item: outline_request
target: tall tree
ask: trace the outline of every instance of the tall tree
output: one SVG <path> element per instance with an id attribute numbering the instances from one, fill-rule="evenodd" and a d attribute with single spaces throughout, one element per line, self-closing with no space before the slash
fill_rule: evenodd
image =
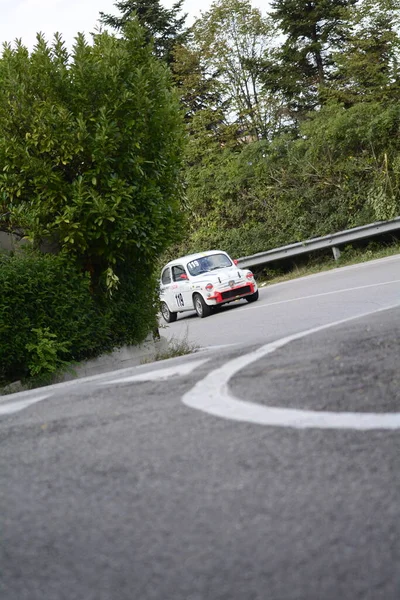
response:
<path id="1" fill-rule="evenodd" d="M 400 88 L 400 74 L 399 70 L 400 48 L 400 40 L 398 26 L 400 14 L 400 5 L 398 0 L 366 0 L 352 8 L 352 21 L 354 25 L 345 45 L 335 57 L 338 67 L 336 79 L 333 83 L 330 95 L 342 102 L 347 108 L 361 101 L 381 101 L 385 102 L 398 99 Z"/>
<path id="2" fill-rule="evenodd" d="M 156 56 L 169 63 L 172 59 L 172 52 L 175 45 L 181 44 L 185 41 L 187 33 L 185 25 L 187 14 L 180 14 L 184 0 L 179 0 L 173 4 L 170 9 L 164 7 L 159 0 L 119 0 L 114 4 L 120 14 L 116 16 L 100 12 L 100 21 L 104 24 L 121 31 L 129 21 L 136 17 L 146 32 L 147 42 L 153 41 Z"/>
<path id="3" fill-rule="evenodd" d="M 169 70 L 155 58 L 144 42 L 142 29 L 136 21 L 126 27 L 123 40 L 105 33 L 94 36 L 93 45 L 89 45 L 82 35 L 78 35 L 71 57 L 58 36 L 50 48 L 40 35 L 32 54 L 20 44 L 15 47 L 5 46 L 0 62 L 0 197 L 11 215 L 11 226 L 23 226 L 27 234 L 38 242 L 44 238 L 55 239 L 61 250 L 75 255 L 85 269 L 89 269 L 97 280 L 106 273 L 112 284 L 112 271 L 123 263 L 152 265 L 155 258 L 176 235 L 180 214 L 181 181 L 180 172 L 183 141 L 183 125 L 177 97 L 171 86 Z"/>
<path id="4" fill-rule="evenodd" d="M 182 105 L 185 111 L 186 119 L 188 123 L 194 116 L 198 112 L 204 110 L 216 110 L 216 108 L 223 105 L 221 85 L 216 72 L 206 70 L 207 66 L 202 59 L 202 53 L 200 49 L 196 47 L 191 42 L 184 45 L 175 46 L 173 54 L 173 62 L 171 66 L 173 75 L 173 79 L 179 90 Z"/>
<path id="5" fill-rule="evenodd" d="M 284 35 L 284 41 L 276 48 L 272 58 L 267 57 L 265 63 L 264 82 L 269 90 L 283 93 L 290 109 L 297 118 L 321 104 L 324 98 L 324 88 L 335 74 L 335 66 L 333 55 L 348 38 L 350 26 L 349 9 L 357 0 L 281 0 L 273 0 L 271 15 L 280 33 Z"/>
<path id="6" fill-rule="evenodd" d="M 243 137 L 257 138 L 268 135 L 271 125 L 271 107 L 273 107 L 273 99 L 262 91 L 260 78 L 262 71 L 261 61 L 271 42 L 271 25 L 268 19 L 264 18 L 259 10 L 252 7 L 250 0 L 216 0 L 211 6 L 209 11 L 203 14 L 195 23 L 192 29 L 195 47 L 199 50 L 203 63 L 208 71 L 216 73 L 225 97 L 229 102 L 229 110 L 227 114 L 231 120 L 236 120 L 242 130 Z"/>

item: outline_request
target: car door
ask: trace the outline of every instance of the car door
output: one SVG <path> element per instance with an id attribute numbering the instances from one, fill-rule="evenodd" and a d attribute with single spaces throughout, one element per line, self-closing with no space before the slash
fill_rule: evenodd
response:
<path id="1" fill-rule="evenodd" d="M 172 282 L 171 275 L 171 271 L 170 267 L 165 267 L 162 272 L 161 276 L 160 289 L 160 300 L 165 302 L 170 310 L 175 311 L 175 304 L 174 299 L 171 288 Z"/>
<path id="2" fill-rule="evenodd" d="M 173 310 L 183 311 L 193 309 L 193 306 L 191 290 L 191 285 L 186 271 L 183 265 L 174 265 L 171 269 L 172 279 L 171 288 L 173 297 L 172 302 L 176 304 Z"/>

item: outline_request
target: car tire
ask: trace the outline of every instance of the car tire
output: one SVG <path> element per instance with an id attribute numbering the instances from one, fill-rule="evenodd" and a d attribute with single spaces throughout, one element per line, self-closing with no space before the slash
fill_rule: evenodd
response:
<path id="1" fill-rule="evenodd" d="M 167 323 L 172 323 L 176 321 L 177 319 L 177 313 L 175 312 L 171 312 L 168 307 L 168 306 L 165 302 L 161 302 L 161 313 L 164 319 Z"/>
<path id="2" fill-rule="evenodd" d="M 203 298 L 200 294 L 196 293 L 193 297 L 193 302 L 195 310 L 197 314 L 200 318 L 204 318 L 209 316 L 211 313 L 211 306 L 207 305 Z"/>
<path id="3" fill-rule="evenodd" d="M 249 303 L 257 301 L 259 297 L 259 292 L 258 290 L 252 294 L 248 296 L 246 296 L 246 299 Z"/>

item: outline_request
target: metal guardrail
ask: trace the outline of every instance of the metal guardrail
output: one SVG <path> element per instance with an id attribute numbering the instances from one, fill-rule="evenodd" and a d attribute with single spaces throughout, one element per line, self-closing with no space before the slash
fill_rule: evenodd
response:
<path id="1" fill-rule="evenodd" d="M 336 261 L 340 255 L 339 246 L 356 241 L 371 238 L 377 235 L 396 231 L 400 231 L 400 216 L 392 220 L 373 223 L 365 226 L 358 227 L 321 237 L 313 238 L 305 241 L 258 253 L 250 256 L 239 258 L 238 263 L 241 268 L 253 267 L 312 252 L 317 250 L 331 248 Z"/>

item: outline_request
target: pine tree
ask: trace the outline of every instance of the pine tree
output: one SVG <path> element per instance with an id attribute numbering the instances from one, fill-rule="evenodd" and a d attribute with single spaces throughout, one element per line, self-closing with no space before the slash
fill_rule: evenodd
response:
<path id="1" fill-rule="evenodd" d="M 381 102 L 398 101 L 400 85 L 400 79 L 398 67 L 400 40 L 397 24 L 399 20 L 399 6 L 397 0 L 366 0 L 358 7 L 354 9 L 354 26 L 353 31 L 341 53 L 335 56 L 338 66 L 337 79 L 329 94 L 348 107 L 362 101 L 376 101 Z"/>
<path id="2" fill-rule="evenodd" d="M 185 41 L 187 34 L 185 27 L 185 22 L 188 14 L 180 14 L 184 0 L 179 0 L 169 9 L 163 7 L 159 0 L 118 0 L 114 5 L 121 14 L 116 16 L 100 12 L 100 21 L 104 24 L 109 26 L 119 31 L 123 30 L 126 23 L 136 16 L 139 22 L 144 28 L 147 34 L 147 42 L 153 41 L 154 45 L 154 51 L 157 57 L 169 63 L 173 60 L 172 55 L 172 51 L 175 45 L 181 44 Z"/>
<path id="3" fill-rule="evenodd" d="M 358 0 L 316 0 L 304 2 L 300 0 L 273 0 L 271 16 L 275 22 L 279 32 L 284 34 L 286 40 L 273 52 L 273 59 L 265 61 L 264 81 L 267 88 L 274 92 L 281 92 L 286 99 L 291 110 L 298 117 L 324 102 L 324 88 L 335 75 L 335 64 L 333 55 L 348 38 L 350 25 L 349 16 L 349 8 Z"/>

